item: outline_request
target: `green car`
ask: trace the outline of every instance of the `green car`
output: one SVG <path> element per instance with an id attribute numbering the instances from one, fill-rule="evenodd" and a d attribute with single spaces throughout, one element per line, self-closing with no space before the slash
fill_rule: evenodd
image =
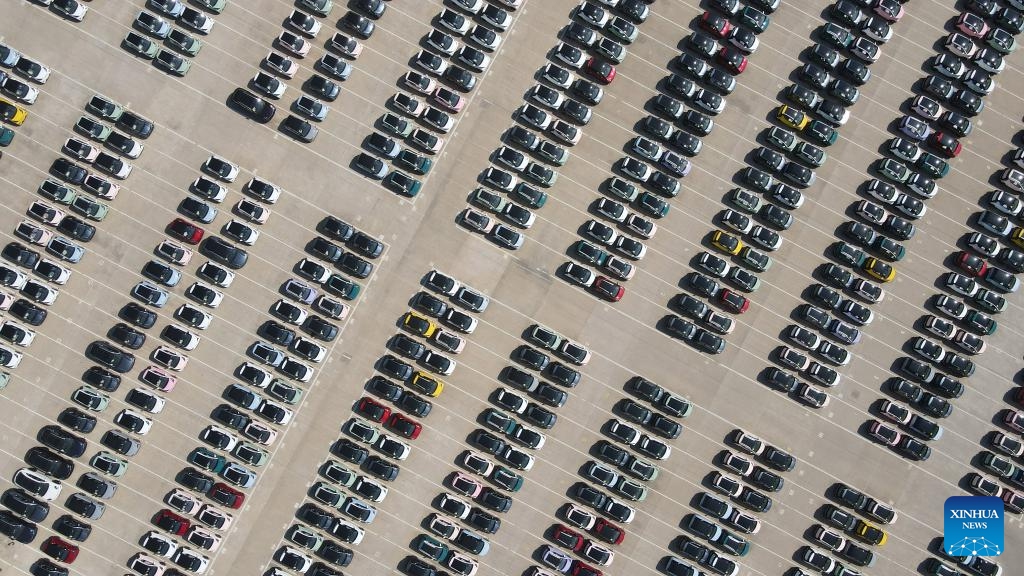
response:
<path id="1" fill-rule="evenodd" d="M 501 488 L 510 492 L 516 492 L 521 489 L 524 481 L 522 476 L 501 465 L 495 467 L 491 475 L 492 481 Z"/>
<path id="2" fill-rule="evenodd" d="M 383 185 L 396 193 L 411 198 L 417 195 L 422 185 L 421 182 L 398 170 L 392 170 L 383 180 Z"/>
<path id="3" fill-rule="evenodd" d="M 293 524 L 286 533 L 285 537 L 292 542 L 304 548 L 313 552 L 318 551 L 324 542 L 324 537 L 307 527 L 300 524 Z"/>
<path id="4" fill-rule="evenodd" d="M 411 151 L 403 149 L 393 161 L 394 165 L 402 167 L 415 174 L 422 175 L 427 174 L 432 166 L 432 161 L 428 158 L 418 155 Z"/>
<path id="5" fill-rule="evenodd" d="M 153 62 L 156 67 L 160 68 L 169 73 L 178 76 L 184 76 L 189 70 L 191 65 L 190 61 L 172 52 L 160 49 L 157 55 Z"/>
<path id="6" fill-rule="evenodd" d="M 178 51 L 193 57 L 197 55 L 203 45 L 201 41 L 178 29 L 173 29 L 165 40 L 165 44 Z"/>
<path id="7" fill-rule="evenodd" d="M 447 546 L 436 539 L 424 534 L 421 534 L 414 539 L 412 546 L 418 553 L 426 557 L 441 564 L 449 554 L 449 550 Z"/>
<path id="8" fill-rule="evenodd" d="M 216 473 L 219 473 L 224 470 L 227 464 L 226 458 L 204 447 L 198 447 L 188 454 L 187 458 L 188 462 L 206 470 Z"/>
<path id="9" fill-rule="evenodd" d="M 0 127 L 0 147 L 5 147 L 9 145 L 12 141 L 15 135 L 14 131 L 6 127 Z"/>
<path id="10" fill-rule="evenodd" d="M 231 453 L 244 462 L 251 465 L 259 467 L 265 465 L 269 457 L 269 453 L 255 444 L 247 442 L 240 442 Z"/>
<path id="11" fill-rule="evenodd" d="M 220 14 L 225 8 L 228 0 L 192 0 L 193 2 L 206 10 L 215 14 Z"/>
<path id="12" fill-rule="evenodd" d="M 154 42 L 148 38 L 130 30 L 125 37 L 122 44 L 127 50 L 141 57 L 152 60 L 156 56 L 159 51 L 159 46 Z"/>
<path id="13" fill-rule="evenodd" d="M 11 377 L 10 373 L 6 372 L 0 372 L 0 390 L 6 388 L 9 383 Z"/>
<path id="14" fill-rule="evenodd" d="M 88 116 L 81 116 L 74 127 L 75 131 L 99 142 L 105 142 L 112 132 L 112 128 Z"/>
<path id="15" fill-rule="evenodd" d="M 107 205 L 97 202 L 83 195 L 80 195 L 75 197 L 70 206 L 72 210 L 81 214 L 87 218 L 96 221 L 102 221 L 107 215 L 110 209 Z"/>
<path id="16" fill-rule="evenodd" d="M 879 160 L 877 167 L 877 172 L 889 179 L 897 183 L 905 183 L 910 176 L 911 171 L 901 162 L 887 158 Z"/>
<path id="17" fill-rule="evenodd" d="M 57 181 L 51 179 L 47 179 L 39 186 L 38 190 L 39 194 L 49 199 L 61 204 L 70 205 L 76 199 L 77 195 L 73 190 Z"/>
<path id="18" fill-rule="evenodd" d="M 510 197 L 526 205 L 531 208 L 540 208 L 544 206 L 548 197 L 546 193 L 536 189 L 525 182 L 519 182 L 510 194 Z"/>
<path id="19" fill-rule="evenodd" d="M 90 460 L 90 465 L 102 472 L 113 477 L 118 477 L 122 476 L 126 473 L 128 466 L 128 462 L 107 451 L 101 451 L 93 456 Z"/>
<path id="20" fill-rule="evenodd" d="M 332 274 L 323 284 L 324 288 L 333 293 L 347 300 L 354 300 L 359 294 L 361 289 L 360 285 L 344 277 L 337 274 Z"/>

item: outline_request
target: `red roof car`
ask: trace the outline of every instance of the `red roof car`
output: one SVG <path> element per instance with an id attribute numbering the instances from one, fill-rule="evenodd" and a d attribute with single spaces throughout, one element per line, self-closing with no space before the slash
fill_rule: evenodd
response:
<path id="1" fill-rule="evenodd" d="M 742 313 L 748 310 L 750 304 L 747 298 L 729 289 L 722 289 L 717 296 L 718 301 L 723 308 L 735 313 Z"/>
<path id="2" fill-rule="evenodd" d="M 610 84 L 614 79 L 616 75 L 616 69 L 609 63 L 591 56 L 584 65 L 584 71 L 600 83 L 603 84 Z"/>
<path id="3" fill-rule="evenodd" d="M 234 509 L 240 509 L 244 502 L 245 495 L 237 490 L 223 483 L 218 482 L 208 491 L 207 495 L 216 502 Z"/>
<path id="4" fill-rule="evenodd" d="M 52 536 L 43 542 L 41 549 L 47 555 L 61 562 L 70 564 L 74 562 L 78 555 L 79 551 L 78 547 L 56 536 Z"/>
<path id="5" fill-rule="evenodd" d="M 402 436 L 409 439 L 414 439 L 418 438 L 422 428 L 421 424 L 400 413 L 393 413 L 387 424 L 387 426 Z"/>
<path id="6" fill-rule="evenodd" d="M 376 401 L 367 397 L 362 397 L 357 404 L 357 412 L 369 419 L 376 422 L 383 422 L 388 419 L 391 414 L 391 409 Z"/>
<path id="7" fill-rule="evenodd" d="M 988 268 L 987 264 L 981 257 L 966 251 L 961 251 L 957 254 L 956 261 L 958 267 L 972 277 L 979 277 L 983 275 Z"/>
<path id="8" fill-rule="evenodd" d="M 169 224 L 167 229 L 170 234 L 180 239 L 189 244 L 198 244 L 202 239 L 204 234 L 204 230 L 182 218 L 176 218 Z"/>
<path id="9" fill-rule="evenodd" d="M 191 526 L 190 521 L 167 509 L 161 509 L 153 519 L 155 525 L 168 532 L 176 535 L 183 536 Z"/>
<path id="10" fill-rule="evenodd" d="M 598 276 L 591 286 L 591 290 L 604 299 L 614 302 L 620 301 L 624 294 L 625 288 L 603 276 Z"/>
<path id="11" fill-rule="evenodd" d="M 599 539 L 612 544 L 621 544 L 626 533 L 619 527 L 609 522 L 605 518 L 600 518 L 591 530 L 592 534 Z"/>
<path id="12" fill-rule="evenodd" d="M 574 552 L 581 550 L 585 542 L 583 536 L 561 524 L 557 524 L 552 533 L 552 539 L 561 546 Z"/>

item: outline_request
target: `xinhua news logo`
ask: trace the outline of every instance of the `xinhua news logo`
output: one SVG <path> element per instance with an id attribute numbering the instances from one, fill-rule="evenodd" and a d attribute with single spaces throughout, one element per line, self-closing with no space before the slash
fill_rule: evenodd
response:
<path id="1" fill-rule="evenodd" d="M 1004 503 L 1000 498 L 987 496 L 953 496 L 946 499 L 944 509 L 944 546 L 946 553 L 955 556 L 1000 556 L 1004 549 Z"/>

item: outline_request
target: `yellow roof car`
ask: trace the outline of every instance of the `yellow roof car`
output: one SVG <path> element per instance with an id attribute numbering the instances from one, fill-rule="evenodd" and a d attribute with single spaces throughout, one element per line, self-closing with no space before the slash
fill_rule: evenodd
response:
<path id="1" fill-rule="evenodd" d="M 0 98 L 0 116 L 5 121 L 18 126 L 22 125 L 27 117 L 28 113 L 25 109 L 3 98 Z"/>
<path id="2" fill-rule="evenodd" d="M 871 544 L 881 546 L 887 542 L 887 534 L 879 528 L 865 522 L 858 520 L 858 523 L 856 527 L 856 534 L 865 541 Z"/>
<path id="3" fill-rule="evenodd" d="M 882 282 L 890 282 L 896 277 L 896 271 L 892 266 L 874 257 L 869 257 L 865 262 L 863 266 L 864 271 L 876 279 Z"/>
<path id="4" fill-rule="evenodd" d="M 808 116 L 803 112 L 791 106 L 784 105 L 779 108 L 777 115 L 777 119 L 782 123 L 791 128 L 798 130 L 802 130 L 809 122 Z"/>
<path id="5" fill-rule="evenodd" d="M 730 255 L 736 255 L 741 251 L 744 245 L 739 239 L 725 232 L 718 230 L 713 233 L 710 240 L 711 244 L 718 249 Z"/>
<path id="6" fill-rule="evenodd" d="M 433 322 L 427 318 L 414 312 L 409 311 L 404 315 L 402 323 L 403 327 L 410 332 L 426 338 L 431 337 L 437 329 Z"/>
<path id="7" fill-rule="evenodd" d="M 430 397 L 438 397 L 444 389 L 444 383 L 421 371 L 416 371 L 409 384 L 413 388 Z"/>
<path id="8" fill-rule="evenodd" d="M 1009 239 L 1018 247 L 1024 249 L 1024 227 L 1018 226 L 1012 229 L 1009 235 Z"/>

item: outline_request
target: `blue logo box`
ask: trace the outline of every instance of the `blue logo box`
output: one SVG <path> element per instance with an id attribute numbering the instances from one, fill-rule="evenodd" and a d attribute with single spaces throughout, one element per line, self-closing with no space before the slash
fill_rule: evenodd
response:
<path id="1" fill-rule="evenodd" d="M 974 556 L 1000 556 L 1004 549 L 1004 503 L 1000 498 L 988 496 L 953 496 L 946 499 L 944 507 L 944 548 L 946 553 L 957 557 Z"/>

